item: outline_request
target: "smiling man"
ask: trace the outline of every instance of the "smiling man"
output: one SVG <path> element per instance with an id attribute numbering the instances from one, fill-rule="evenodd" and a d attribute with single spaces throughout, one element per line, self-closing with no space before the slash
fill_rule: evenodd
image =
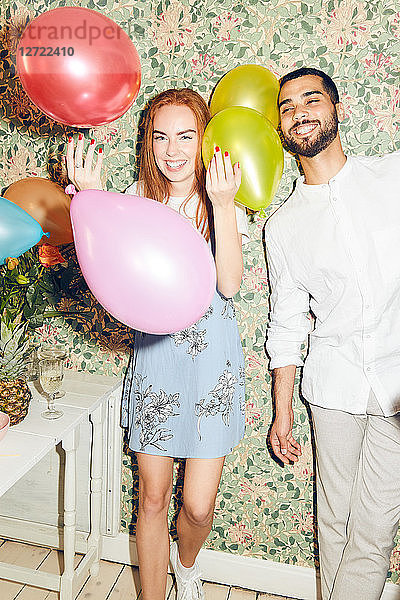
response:
<path id="1" fill-rule="evenodd" d="M 271 307 L 266 346 L 274 376 L 273 396 L 276 411 L 270 434 L 271 446 L 276 456 L 286 464 L 297 460 L 302 451 L 292 432 L 293 422 L 292 399 L 296 367 L 303 366 L 301 346 L 309 334 L 309 349 L 304 368 L 302 392 L 311 409 L 316 449 L 317 504 L 322 594 L 323 600 L 377 600 L 381 597 L 400 516 L 400 158 L 400 151 L 380 157 L 345 156 L 337 128 L 344 115 L 335 84 L 329 76 L 315 69 L 303 68 L 282 77 L 278 101 L 283 139 L 287 150 L 298 156 L 304 174 L 297 182 L 294 192 L 267 222 L 265 233 L 271 293 Z"/>

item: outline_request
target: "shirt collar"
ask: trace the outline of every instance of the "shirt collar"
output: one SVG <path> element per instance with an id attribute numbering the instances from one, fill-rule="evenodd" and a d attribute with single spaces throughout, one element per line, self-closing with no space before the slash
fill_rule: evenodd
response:
<path id="1" fill-rule="evenodd" d="M 296 190 L 307 196 L 316 196 L 320 195 L 328 190 L 330 184 L 334 182 L 339 182 L 343 180 L 347 175 L 351 168 L 353 158 L 347 155 L 345 164 L 343 166 L 334 177 L 331 178 L 327 184 L 320 184 L 312 185 L 304 183 L 304 175 L 300 176 L 296 181 Z"/>

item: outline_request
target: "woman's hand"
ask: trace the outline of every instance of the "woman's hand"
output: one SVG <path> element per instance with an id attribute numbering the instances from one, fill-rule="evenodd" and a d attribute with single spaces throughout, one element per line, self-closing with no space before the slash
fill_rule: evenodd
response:
<path id="1" fill-rule="evenodd" d="M 103 190 L 100 177 L 103 159 L 103 153 L 102 148 L 99 148 L 96 164 L 94 168 L 92 168 L 96 144 L 92 138 L 86 155 L 86 159 L 83 160 L 84 137 L 80 133 L 75 152 L 74 149 L 74 141 L 72 137 L 69 138 L 67 148 L 66 159 L 68 178 L 73 183 L 77 190 L 93 189 Z"/>
<path id="2" fill-rule="evenodd" d="M 241 181 L 241 171 L 238 162 L 232 167 L 229 152 L 225 151 L 223 156 L 219 147 L 216 147 L 214 155 L 208 167 L 206 175 L 206 190 L 214 208 L 219 207 L 224 208 L 232 205 L 240 185 Z"/>
<path id="3" fill-rule="evenodd" d="M 239 289 L 243 271 L 241 234 L 238 233 L 234 200 L 241 182 L 241 172 L 238 162 L 232 167 L 229 153 L 225 151 L 224 156 L 217 146 L 214 155 L 207 170 L 206 179 L 206 189 L 213 206 L 214 227 L 215 235 L 215 259 L 217 275 L 217 288 L 227 298 L 233 297 Z"/>

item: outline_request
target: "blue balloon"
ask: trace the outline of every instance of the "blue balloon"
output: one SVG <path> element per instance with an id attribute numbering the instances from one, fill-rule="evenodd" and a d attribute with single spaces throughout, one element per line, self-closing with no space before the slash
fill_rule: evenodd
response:
<path id="1" fill-rule="evenodd" d="M 39 223 L 24 210 L 20 207 L 7 199 L 0 197 L 0 265 L 4 263 L 7 257 L 18 257 L 40 241 L 43 235 L 50 235 L 44 233 Z"/>

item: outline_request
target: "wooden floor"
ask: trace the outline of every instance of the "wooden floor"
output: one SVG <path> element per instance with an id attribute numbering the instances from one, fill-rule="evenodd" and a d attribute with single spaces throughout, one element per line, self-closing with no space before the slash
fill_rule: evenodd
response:
<path id="1" fill-rule="evenodd" d="M 100 573 L 97 578 L 89 578 L 78 594 L 77 600 L 140 600 L 140 582 L 137 568 L 101 560 Z M 62 566 L 62 553 L 49 549 L 12 541 L 0 540 L 0 561 L 54 573 L 59 573 Z M 281 596 L 277 596 L 236 588 L 204 582 L 204 588 L 206 600 L 290 600 Z M 0 580 L 0 600 L 59 600 L 59 594 L 41 589 Z M 169 574 L 167 589 L 166 600 L 175 600 L 176 594 L 173 579 Z M 81 555 L 76 555 L 76 565 L 80 563 Z"/>

